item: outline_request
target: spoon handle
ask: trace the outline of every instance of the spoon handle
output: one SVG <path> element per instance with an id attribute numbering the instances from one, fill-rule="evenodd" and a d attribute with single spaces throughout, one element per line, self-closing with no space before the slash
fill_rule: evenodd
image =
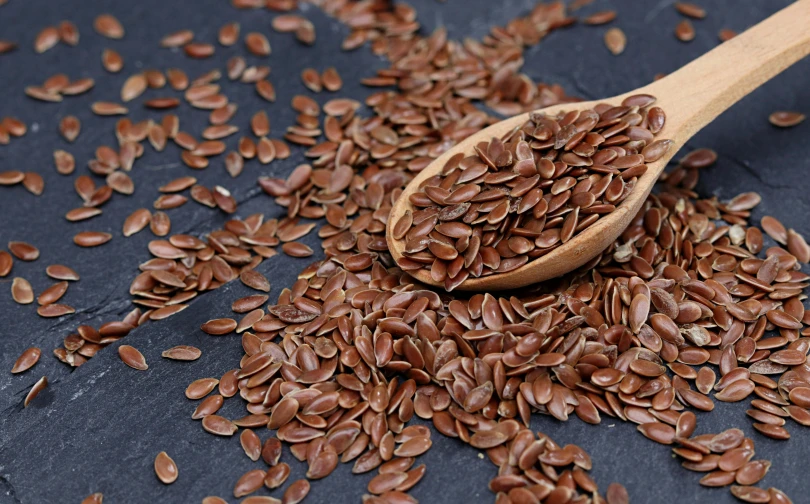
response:
<path id="1" fill-rule="evenodd" d="M 668 132 L 664 134 L 680 146 L 724 111 L 755 89 L 810 53 L 810 0 L 799 0 L 662 79 L 647 86 L 644 90 L 658 97 L 660 106 L 666 111 Z"/>

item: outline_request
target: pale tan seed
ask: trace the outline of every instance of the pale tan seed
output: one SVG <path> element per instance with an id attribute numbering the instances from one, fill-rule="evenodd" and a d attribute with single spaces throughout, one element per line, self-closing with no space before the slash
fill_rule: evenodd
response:
<path id="1" fill-rule="evenodd" d="M 619 55 L 624 51 L 627 41 L 626 37 L 623 31 L 619 28 L 614 27 L 605 32 L 604 39 L 605 44 L 609 51 L 614 55 Z"/>
<path id="2" fill-rule="evenodd" d="M 157 476 L 160 481 L 165 484 L 170 484 L 177 480 L 178 474 L 178 469 L 176 464 L 172 458 L 164 451 L 160 451 L 156 457 L 154 463 L 154 469 Z"/>
<path id="3" fill-rule="evenodd" d="M 45 375 L 34 384 L 26 396 L 24 400 L 24 407 L 26 407 L 35 399 L 38 394 L 48 386 L 48 381 Z"/>
<path id="4" fill-rule="evenodd" d="M 112 49 L 105 48 L 102 53 L 101 59 L 103 68 L 110 73 L 116 73 L 122 70 L 124 65 L 123 57 L 116 51 Z"/>
<path id="5" fill-rule="evenodd" d="M 33 367 L 38 361 L 41 355 L 41 349 L 34 347 L 32 347 L 25 350 L 16 360 L 11 370 L 11 373 L 15 374 L 24 372 Z"/>
<path id="6" fill-rule="evenodd" d="M 202 353 L 199 349 L 193 346 L 179 345 L 166 350 L 161 353 L 162 357 L 172 360 L 185 361 L 193 361 L 198 359 Z"/>
<path id="7" fill-rule="evenodd" d="M 118 349 L 119 356 L 126 365 L 134 369 L 142 371 L 147 370 L 148 366 L 143 355 L 135 348 L 129 345 L 121 345 Z"/>

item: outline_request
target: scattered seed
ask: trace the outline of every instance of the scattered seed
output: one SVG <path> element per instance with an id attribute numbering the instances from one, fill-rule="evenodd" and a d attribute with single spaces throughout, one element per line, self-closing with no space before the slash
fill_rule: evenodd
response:
<path id="1" fill-rule="evenodd" d="M 789 128 L 797 125 L 804 121 L 806 117 L 805 114 L 792 111 L 777 111 L 770 114 L 769 121 L 772 125 L 782 128 Z"/>
<path id="2" fill-rule="evenodd" d="M 156 457 L 154 463 L 154 470 L 159 480 L 163 483 L 168 485 L 176 481 L 178 474 L 178 469 L 175 462 L 171 458 L 165 451 L 161 451 Z"/>
<path id="3" fill-rule="evenodd" d="M 101 14 L 94 19 L 94 28 L 96 32 L 108 38 L 115 39 L 121 39 L 124 35 L 124 29 L 120 22 L 112 14 Z"/>
<path id="4" fill-rule="evenodd" d="M 43 376 L 34 384 L 26 396 L 24 400 L 24 407 L 26 407 L 36 398 L 39 393 L 47 387 L 48 383 L 47 377 Z"/>
<path id="5" fill-rule="evenodd" d="M 604 41 L 607 48 L 614 55 L 619 55 L 625 50 L 627 40 L 624 32 L 619 28 L 614 27 L 609 29 L 605 32 Z"/>
<path id="6" fill-rule="evenodd" d="M 41 355 L 41 350 L 35 347 L 31 347 L 24 351 L 16 360 L 11 370 L 11 373 L 15 374 L 24 372 L 33 367 L 38 361 Z"/>
<path id="7" fill-rule="evenodd" d="M 134 369 L 142 371 L 147 370 L 148 366 L 143 355 L 135 348 L 129 345 L 121 345 L 118 349 L 119 356 L 126 365 Z"/>

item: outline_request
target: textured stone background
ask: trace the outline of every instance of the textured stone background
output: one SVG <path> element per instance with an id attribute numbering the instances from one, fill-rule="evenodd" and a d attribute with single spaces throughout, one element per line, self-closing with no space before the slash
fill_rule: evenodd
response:
<path id="1" fill-rule="evenodd" d="M 18 116 L 29 124 L 29 134 L 0 149 L 0 168 L 40 172 L 47 182 L 44 194 L 37 198 L 20 187 L 0 188 L 0 243 L 23 239 L 41 248 L 41 259 L 32 263 L 15 262 L 13 274 L 0 282 L 0 503 L 77 503 L 88 494 L 101 490 L 107 503 L 198 502 L 206 495 L 230 496 L 237 477 L 256 466 L 242 454 L 237 437 L 222 439 L 207 434 L 189 417 L 196 405 L 182 396 L 186 384 L 199 377 L 219 376 L 237 363 L 242 351 L 237 337 L 212 338 L 197 329 L 207 319 L 229 315 L 231 300 L 248 292 L 238 281 L 193 300 L 190 308 L 163 323 L 147 323 L 125 339 L 142 351 L 150 365 L 148 373 L 137 372 L 121 364 L 114 347 L 103 351 L 74 373 L 50 355 L 63 337 L 83 322 L 97 326 L 130 311 L 128 285 L 139 263 L 148 259 L 148 230 L 126 240 L 119 234 L 124 217 L 138 207 L 151 207 L 158 185 L 192 172 L 180 163 L 178 149 L 171 144 L 161 156 L 149 148 L 132 173 L 137 189 L 132 197 L 115 196 L 103 209 L 105 214 L 85 223 L 66 223 L 63 213 L 81 204 L 71 186 L 98 144 L 114 144 L 114 119 L 93 117 L 88 107 L 93 100 L 115 99 L 125 78 L 138 69 L 180 67 L 194 77 L 224 62 L 242 48 L 219 48 L 212 59 L 194 62 L 180 52 L 157 48 L 159 37 L 182 28 L 193 29 L 198 40 L 215 42 L 217 29 L 226 21 L 239 20 L 243 30 L 267 33 L 274 52 L 267 60 L 278 96 L 276 105 L 260 101 L 250 85 L 228 85 L 225 93 L 241 107 L 234 120 L 244 130 L 257 106 L 269 111 L 275 136 L 295 120 L 288 103 L 294 94 L 307 93 L 298 76 L 304 67 L 336 66 L 346 82 L 341 94 L 361 99 L 369 92 L 356 82 L 387 64 L 364 48 L 348 54 L 338 48 L 348 30 L 313 7 L 304 11 L 316 26 L 318 39 L 313 49 L 298 45 L 291 35 L 272 33 L 268 11 L 235 11 L 226 0 L 72 0 L 12 0 L 0 9 L 0 38 L 19 41 L 21 49 L 0 57 L 0 115 Z M 717 45 L 717 31 L 725 27 L 741 31 L 785 5 L 786 1 L 699 0 L 710 11 L 707 19 L 694 22 L 698 37 L 688 45 L 677 41 L 672 34 L 679 17 L 668 1 L 598 0 L 581 14 L 615 7 L 629 47 L 620 57 L 611 57 L 601 43 L 605 27 L 577 26 L 557 32 L 526 52 L 525 71 L 535 79 L 562 84 L 569 93 L 587 98 L 607 97 L 647 83 L 656 73 L 672 71 Z M 809 237 L 810 120 L 791 130 L 778 130 L 767 123 L 768 113 L 779 108 L 810 112 L 810 61 L 805 59 L 725 113 L 693 140 L 689 147 L 712 147 L 721 155 L 717 166 L 703 173 L 700 192 L 728 199 L 743 191 L 757 190 L 764 198 L 753 219 L 769 213 Z M 536 417 L 532 428 L 544 431 L 561 444 L 576 442 L 593 454 L 593 476 L 603 489 L 614 480 L 626 485 L 634 502 L 734 502 L 727 489 L 709 490 L 697 485 L 698 475 L 682 469 L 665 447 L 653 444 L 635 431 L 635 426 L 605 419 L 600 427 Z M 749 403 L 719 404 L 712 414 L 699 414 L 699 432 L 715 432 L 738 425 L 756 440 L 757 456 L 775 461 L 762 485 L 783 488 L 797 503 L 809 501 L 806 464 L 810 457 L 810 431 L 788 423 L 793 439 L 779 443 L 755 434 L 744 412 Z M 485 485 L 496 469 L 471 448 L 436 434 L 434 447 L 419 462 L 428 464 L 428 474 L 412 493 L 423 502 L 493 502 Z M 453 38 L 482 36 L 491 26 L 528 12 L 533 0 L 413 0 L 425 32 L 444 24 Z M 239 217 L 262 211 L 269 218 L 282 213 L 255 185 L 257 175 L 284 176 L 304 158 L 298 149 L 290 159 L 265 167 L 251 161 L 237 180 L 227 176 L 220 156 L 206 171 L 192 173 L 205 185 L 223 184 L 239 201 Z M 73 266 L 83 278 L 70 286 L 64 301 L 77 308 L 77 314 L 59 319 L 39 319 L 33 306 L 17 306 L 9 294 L 11 276 L 25 276 L 38 292 L 50 284 L 44 266 L 57 262 Z M 32 101 L 21 90 L 58 72 L 97 79 L 92 93 L 51 104 Z M 347 464 L 325 481 L 314 482 L 309 502 L 358 502 L 371 475 L 351 476 Z M 58 119 L 70 113 L 82 119 L 82 134 L 70 149 L 79 165 L 74 176 L 61 176 L 53 169 L 52 150 L 68 146 L 56 133 Z M 191 203 L 170 212 L 174 232 L 203 234 L 226 221 L 225 214 Z M 61 45 L 37 57 L 32 50 L 33 38 L 42 27 L 70 18 L 81 29 L 82 41 L 76 49 Z M 258 267 L 272 281 L 275 296 L 310 260 L 277 256 Z M 128 35 L 121 41 L 105 40 L 91 29 L 95 13 L 111 11 L 124 23 Z M 151 467 L 155 454 L 166 449 L 179 465 L 180 480 L 168 487 L 158 482 Z M 70 238 L 81 229 L 114 232 L 112 242 L 96 249 L 79 249 Z M 43 357 L 33 370 L 13 377 L 8 371 L 18 355 L 32 344 L 43 348 Z M 201 347 L 204 357 L 193 363 L 169 362 L 159 352 L 178 343 Z M 125 57 L 125 69 L 117 75 L 106 75 L 99 62 L 103 47 L 115 48 Z M 181 128 L 198 135 L 207 122 L 206 112 L 180 108 Z M 52 385 L 25 410 L 21 402 L 31 385 L 45 373 Z M 244 414 L 241 400 L 227 401 L 222 414 L 235 417 Z M 293 466 L 292 482 L 305 471 L 286 450 L 284 457 Z M 133 106 L 135 120 L 148 117 L 147 111 Z M 334 95 L 323 93 L 315 97 L 322 103 Z M 314 233 L 305 242 L 318 246 Z"/>

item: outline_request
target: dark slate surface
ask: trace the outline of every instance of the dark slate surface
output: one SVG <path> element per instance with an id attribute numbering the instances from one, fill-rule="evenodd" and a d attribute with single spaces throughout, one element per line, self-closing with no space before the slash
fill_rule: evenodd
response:
<path id="1" fill-rule="evenodd" d="M 234 367 L 242 353 L 236 337 L 213 338 L 196 329 L 206 319 L 228 315 L 231 300 L 248 292 L 238 281 L 194 300 L 189 309 L 163 323 L 147 323 L 125 339 L 144 352 L 151 369 L 144 374 L 125 367 L 111 347 L 73 373 L 49 354 L 75 326 L 115 320 L 131 309 L 126 289 L 140 262 L 148 259 L 148 230 L 126 240 L 119 233 L 124 216 L 138 207 L 150 207 L 157 195 L 154 187 L 192 171 L 180 163 L 176 146 L 157 156 L 149 146 L 132 174 L 138 189 L 131 197 L 114 196 L 100 217 L 83 223 L 67 224 L 62 215 L 81 202 L 70 187 L 99 143 L 114 144 L 113 119 L 92 117 L 88 106 L 93 100 L 116 99 L 123 80 L 137 69 L 179 67 L 194 76 L 217 66 L 242 49 L 221 49 L 208 61 L 190 61 L 180 52 L 156 48 L 161 35 L 183 28 L 194 29 L 198 40 L 214 42 L 218 28 L 224 21 L 239 20 L 243 32 L 258 31 L 268 34 L 274 53 L 267 59 L 278 94 L 277 104 L 262 103 L 248 85 L 228 85 L 227 94 L 241 106 L 234 122 L 246 130 L 250 114 L 261 106 L 269 112 L 276 136 L 295 118 L 288 104 L 294 94 L 307 93 L 298 76 L 303 67 L 337 66 L 346 84 L 341 94 L 361 99 L 368 93 L 356 81 L 386 64 L 365 49 L 348 54 L 338 49 L 347 29 L 310 6 L 305 13 L 317 26 L 318 40 L 314 48 L 301 47 L 288 35 L 272 33 L 268 11 L 236 11 L 224 0 L 61 1 L 15 0 L 0 8 L 0 37 L 21 42 L 20 50 L 0 57 L 0 115 L 20 116 L 29 124 L 29 134 L 0 149 L 0 168 L 38 171 L 46 180 L 46 192 L 38 199 L 20 187 L 0 189 L 0 243 L 21 239 L 37 245 L 43 253 L 36 263 L 15 262 L 13 274 L 29 278 L 37 292 L 49 285 L 44 266 L 58 262 L 75 267 L 83 279 L 71 285 L 64 301 L 78 308 L 75 315 L 54 320 L 37 318 L 34 306 L 20 307 L 10 299 L 10 276 L 0 281 L 0 412 L 0 503 L 77 503 L 91 492 L 102 491 L 107 503 L 198 502 L 206 495 L 230 496 L 237 477 L 255 466 L 243 454 L 237 438 L 223 439 L 207 435 L 189 416 L 195 405 L 182 396 L 186 383 L 199 377 L 217 376 Z M 598 1 L 582 13 L 615 7 L 629 40 L 627 51 L 616 59 L 601 45 L 605 27 L 579 26 L 555 33 L 526 52 L 525 71 L 535 79 L 562 84 L 569 93 L 588 98 L 608 96 L 645 84 L 658 72 L 670 72 L 716 45 L 719 28 L 744 29 L 788 3 L 781 1 L 702 0 L 710 13 L 707 19 L 695 22 L 698 37 L 690 44 L 678 43 L 671 32 L 680 18 L 668 2 Z M 721 154 L 717 166 L 704 172 L 699 190 L 725 198 L 754 189 L 764 197 L 753 218 L 770 213 L 810 237 L 809 213 L 810 121 L 790 130 L 777 130 L 768 124 L 767 115 L 776 108 L 810 112 L 810 61 L 804 60 L 731 109 L 696 137 L 690 147 L 709 146 Z M 594 457 L 593 475 L 603 489 L 614 480 L 627 485 L 634 502 L 734 502 L 727 489 L 711 490 L 697 486 L 698 475 L 682 470 L 666 448 L 647 441 L 630 425 L 606 419 L 598 428 L 574 421 L 563 424 L 545 417 L 535 419 L 533 427 L 552 436 L 558 443 L 581 443 Z M 436 435 L 434 448 L 419 461 L 428 464 L 428 474 L 412 493 L 423 502 L 492 502 L 486 483 L 496 470 L 472 448 Z M 700 414 L 699 432 L 713 432 L 739 425 L 756 440 L 757 456 L 774 460 L 772 471 L 762 484 L 782 488 L 798 503 L 810 501 L 806 465 L 810 457 L 810 433 L 790 423 L 791 441 L 776 443 L 754 433 L 744 412 L 748 404 L 719 405 L 712 414 Z M 414 0 L 425 29 L 446 25 L 452 37 L 480 37 L 493 25 L 529 11 L 532 0 L 458 0 L 446 2 Z M 207 170 L 193 173 L 204 185 L 223 184 L 239 199 L 239 216 L 262 212 L 271 218 L 281 211 L 256 188 L 258 174 L 284 175 L 304 159 L 298 150 L 289 160 L 264 167 L 250 161 L 241 177 L 230 180 L 219 157 Z M 74 78 L 90 76 L 98 82 L 92 93 L 56 104 L 37 103 L 23 96 L 22 88 L 62 71 Z M 371 475 L 352 477 L 344 465 L 328 480 L 313 483 L 310 502 L 358 502 Z M 71 19 L 82 30 L 79 48 L 60 46 L 36 57 L 31 44 L 41 27 Z M 176 232 L 203 234 L 226 221 L 224 214 L 191 203 L 170 212 Z M 308 261 L 278 256 L 258 268 L 273 282 L 273 295 L 290 284 Z M 128 33 L 122 41 L 107 40 L 92 32 L 92 17 L 102 11 L 113 12 L 124 24 Z M 180 479 L 168 488 L 157 481 L 152 470 L 154 455 L 166 449 L 180 466 Z M 96 249 L 78 249 L 70 239 L 79 230 L 103 230 L 116 234 L 111 243 Z M 194 344 L 203 350 L 203 358 L 191 364 L 161 360 L 160 351 L 178 344 Z M 33 345 L 43 348 L 43 360 L 32 370 L 14 377 L 7 371 L 22 350 Z M 57 120 L 66 114 L 75 114 L 83 121 L 82 135 L 70 147 L 56 135 Z M 75 154 L 79 168 L 74 176 L 64 177 L 53 170 L 51 152 L 63 147 Z M 98 61 L 105 46 L 123 53 L 127 65 L 119 75 L 105 75 Z M 183 106 L 180 111 L 182 129 L 200 134 L 208 114 Z M 30 386 L 44 374 L 52 384 L 25 410 L 21 402 Z M 237 399 L 228 401 L 223 414 L 241 417 L 244 405 Z M 292 480 L 303 475 L 303 466 L 293 462 Z M 133 106 L 135 119 L 149 117 L 147 111 Z M 322 102 L 333 96 L 324 92 L 314 98 Z M 170 93 L 149 91 L 148 97 Z"/>

